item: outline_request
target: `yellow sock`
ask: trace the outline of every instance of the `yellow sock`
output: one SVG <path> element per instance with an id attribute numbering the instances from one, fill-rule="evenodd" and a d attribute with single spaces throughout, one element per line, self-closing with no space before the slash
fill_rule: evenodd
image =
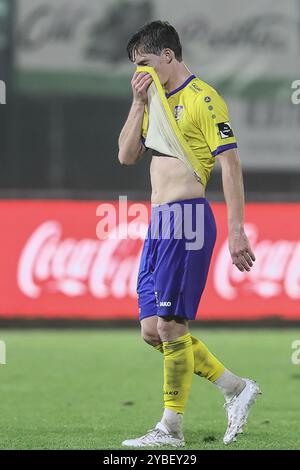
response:
<path id="1" fill-rule="evenodd" d="M 195 367 L 194 368 L 194 373 L 207 379 L 212 382 L 214 382 L 224 373 L 225 369 L 224 365 L 210 352 L 205 344 L 196 338 L 192 337 L 193 350 Z"/>
<path id="2" fill-rule="evenodd" d="M 212 382 L 214 382 L 222 375 L 225 370 L 224 366 L 208 349 L 206 345 L 195 337 L 191 336 L 192 342 L 193 351 L 194 359 L 194 373 L 207 379 Z M 163 353 L 163 342 L 154 348 Z"/>
<path id="3" fill-rule="evenodd" d="M 166 342 L 163 342 L 164 364 L 164 407 L 178 413 L 183 413 L 187 402 L 192 380 L 194 368 L 194 358 L 192 346 L 192 341 L 190 333 L 189 333 L 174 340 Z"/>

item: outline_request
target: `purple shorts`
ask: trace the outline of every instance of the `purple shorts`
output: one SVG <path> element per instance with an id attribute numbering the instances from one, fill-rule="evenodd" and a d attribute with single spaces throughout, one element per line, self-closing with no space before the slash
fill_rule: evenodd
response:
<path id="1" fill-rule="evenodd" d="M 140 320 L 155 315 L 164 317 L 169 316 L 174 316 L 191 320 L 195 319 L 202 293 L 206 283 L 211 258 L 216 238 L 216 226 L 214 216 L 208 201 L 204 198 L 195 198 L 159 205 L 152 208 L 151 219 L 141 257 L 138 277 L 137 288 Z"/>

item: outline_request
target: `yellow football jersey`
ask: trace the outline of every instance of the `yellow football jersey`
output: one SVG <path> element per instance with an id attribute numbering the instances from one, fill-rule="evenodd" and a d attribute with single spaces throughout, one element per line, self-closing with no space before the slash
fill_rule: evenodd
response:
<path id="1" fill-rule="evenodd" d="M 196 166 L 195 171 L 202 175 L 201 180 L 202 184 L 206 186 L 215 163 L 215 157 L 219 154 L 229 149 L 236 148 L 237 144 L 229 119 L 228 110 L 225 102 L 215 89 L 194 75 L 191 75 L 180 87 L 166 94 L 167 100 L 181 133 L 196 157 Z M 142 141 L 144 144 L 147 135 L 148 123 L 147 105 L 145 108 L 142 130 Z"/>

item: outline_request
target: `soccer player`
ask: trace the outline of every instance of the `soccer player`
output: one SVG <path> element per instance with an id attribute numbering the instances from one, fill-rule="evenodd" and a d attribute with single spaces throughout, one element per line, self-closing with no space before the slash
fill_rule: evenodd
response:
<path id="1" fill-rule="evenodd" d="M 224 100 L 213 88 L 191 73 L 182 60 L 182 49 L 178 33 L 168 22 L 154 21 L 143 26 L 130 40 L 127 46 L 128 57 L 134 64 L 153 67 L 165 91 L 168 102 L 183 136 L 197 157 L 199 172 L 194 172 L 179 158 L 154 151 L 150 168 L 152 188 L 152 216 L 141 258 L 137 289 L 142 338 L 164 356 L 164 413 L 157 425 L 141 437 L 125 440 L 122 445 L 135 447 L 152 446 L 184 446 L 182 418 L 187 402 L 194 373 L 212 382 L 224 394 L 228 423 L 223 440 L 224 444 L 230 444 L 242 431 L 251 407 L 260 391 L 255 381 L 234 375 L 210 352 L 204 343 L 190 334 L 188 324 L 190 320 L 194 320 L 206 280 L 216 236 L 214 216 L 205 195 L 205 186 L 216 160 L 221 163 L 223 186 L 228 214 L 229 248 L 233 264 L 241 271 L 250 271 L 255 258 L 244 230 L 244 194 L 241 167 L 237 151 L 237 144 L 229 120 L 228 111 Z M 135 164 L 145 152 L 145 140 L 147 136 L 147 91 L 152 81 L 151 74 L 135 72 L 131 81 L 133 96 L 132 106 L 119 138 L 119 162 L 125 165 Z M 203 209 L 202 226 L 204 237 L 204 245 L 197 249 L 187 249 L 187 236 L 176 237 L 178 220 L 184 226 L 191 224 L 198 227 L 197 208 L 200 204 Z M 170 237 L 164 237 L 161 233 L 165 215 L 170 215 Z M 175 207 L 183 210 L 189 204 L 190 221 L 181 220 Z"/>

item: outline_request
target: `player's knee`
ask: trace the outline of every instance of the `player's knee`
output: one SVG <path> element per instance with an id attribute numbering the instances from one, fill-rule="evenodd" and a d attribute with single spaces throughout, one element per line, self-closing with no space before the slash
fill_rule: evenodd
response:
<path id="1" fill-rule="evenodd" d="M 158 334 L 157 327 L 157 319 L 156 315 L 146 318 L 144 318 L 141 322 L 141 335 L 145 342 L 153 346 L 157 346 L 161 344 L 161 340 Z"/>
<path id="2" fill-rule="evenodd" d="M 170 321 L 166 321 L 165 319 L 160 318 L 158 321 L 157 328 L 159 336 L 164 340 L 168 340 L 169 336 L 172 335 L 174 328 L 174 322 Z"/>
<path id="3" fill-rule="evenodd" d="M 157 324 L 157 328 L 158 334 L 162 341 L 171 341 L 187 333 L 187 322 L 183 319 L 172 317 L 159 317 Z"/>
<path id="4" fill-rule="evenodd" d="M 155 331 L 151 329 L 143 328 L 142 326 L 141 330 L 141 334 L 144 341 L 148 344 L 152 346 L 158 346 L 160 343 L 161 345 L 161 340 L 158 334 L 157 330 Z"/>

